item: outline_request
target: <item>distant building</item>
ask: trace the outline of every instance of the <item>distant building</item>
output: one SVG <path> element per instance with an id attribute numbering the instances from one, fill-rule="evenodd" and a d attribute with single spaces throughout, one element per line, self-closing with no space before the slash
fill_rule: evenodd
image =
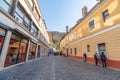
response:
<path id="1" fill-rule="evenodd" d="M 1 71 L 4 67 L 14 65 L 12 64 L 17 64 L 23 62 L 34 59 L 41 56 L 42 55 L 48 52 L 49 48 L 49 39 L 47 31 L 47 28 L 45 22 L 42 18 L 41 11 L 39 7 L 38 2 L 37 0 L 0 0 L 0 69 Z"/>
<path id="2" fill-rule="evenodd" d="M 87 11 L 87 7 L 84 7 L 82 10 L 83 16 L 79 21 L 78 19 L 77 23 L 71 31 L 69 32 L 61 39 L 60 46 L 63 54 L 67 54 L 71 57 L 76 58 L 83 60 L 83 54 L 86 53 L 88 58 L 87 57 L 87 61 L 92 62 L 94 62 L 94 55 L 96 52 L 100 54 L 103 52 L 104 52 L 107 57 L 107 65 L 110 67 L 120 69 L 120 9 L 119 11 L 120 5 L 120 0 L 99 0 L 99 1 L 88 13 Z"/>

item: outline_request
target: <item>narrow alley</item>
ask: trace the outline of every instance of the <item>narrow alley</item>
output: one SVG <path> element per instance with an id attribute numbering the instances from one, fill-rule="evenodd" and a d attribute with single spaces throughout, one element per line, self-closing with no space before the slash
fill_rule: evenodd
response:
<path id="1" fill-rule="evenodd" d="M 0 74 L 0 80 L 120 80 L 120 72 L 109 68 L 103 68 L 99 65 L 100 66 L 96 66 L 93 64 L 85 62 L 87 63 L 85 63 L 81 61 L 69 58 L 69 57 L 58 56 L 54 56 L 50 55 L 51 56 L 45 56 L 39 59 L 34 60 L 30 62 L 7 69 L 1 71 Z"/>

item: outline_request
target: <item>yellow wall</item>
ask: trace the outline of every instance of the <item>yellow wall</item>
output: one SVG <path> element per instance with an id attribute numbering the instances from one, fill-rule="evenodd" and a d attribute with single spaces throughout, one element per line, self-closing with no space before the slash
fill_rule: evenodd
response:
<path id="1" fill-rule="evenodd" d="M 82 31 L 81 36 L 82 34 L 81 38 L 86 37 L 84 36 L 88 36 L 102 30 L 106 28 L 108 28 L 116 24 L 120 23 L 120 9 L 119 11 L 120 5 L 120 1 L 118 0 L 109 0 L 105 3 L 106 4 L 99 9 L 100 10 L 95 11 L 95 13 L 91 13 L 93 14 L 88 17 L 81 23 L 77 26 L 76 27 L 76 28 L 71 32 L 76 31 L 81 28 L 82 29 L 81 33 Z M 106 22 L 104 24 L 102 17 L 102 12 L 107 9 L 108 9 L 110 15 L 110 19 Z M 95 21 L 96 29 L 89 32 L 88 29 L 88 24 L 91 19 L 95 19 Z M 78 35 L 80 35 L 79 33 Z M 79 37 L 78 39 L 80 39 Z"/>
<path id="2" fill-rule="evenodd" d="M 94 53 L 97 52 L 97 44 L 101 43 L 105 43 L 106 44 L 106 48 L 108 59 L 116 60 L 120 60 L 119 56 L 120 58 L 120 27 L 119 29 L 113 30 L 100 35 L 98 35 L 94 37 L 81 41 L 76 43 L 70 44 L 69 49 L 72 48 L 72 54 L 73 56 L 74 54 L 74 50 L 73 49 L 76 48 L 77 48 L 77 56 L 82 56 L 84 52 L 86 52 L 88 57 L 93 57 Z M 90 52 L 87 52 L 87 45 L 90 45 Z"/>

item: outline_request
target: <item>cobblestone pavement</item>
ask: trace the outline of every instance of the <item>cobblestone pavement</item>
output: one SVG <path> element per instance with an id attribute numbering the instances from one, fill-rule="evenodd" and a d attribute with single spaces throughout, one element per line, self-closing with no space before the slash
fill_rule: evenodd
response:
<path id="1" fill-rule="evenodd" d="M 61 56 L 47 56 L 45 57 L 41 58 L 43 59 L 38 59 L 28 63 L 14 67 L 7 69 L 1 71 L 0 74 L 0 80 L 120 80 L 120 71 L 118 71 L 111 69 L 107 68 L 103 68 L 100 66 L 95 66 L 94 64 L 86 63 L 82 62 L 78 60 L 76 60 L 69 58 Z"/>

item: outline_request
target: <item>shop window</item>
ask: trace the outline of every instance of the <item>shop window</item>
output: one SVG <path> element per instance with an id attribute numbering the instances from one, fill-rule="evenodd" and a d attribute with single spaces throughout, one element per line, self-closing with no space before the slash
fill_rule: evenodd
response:
<path id="1" fill-rule="evenodd" d="M 8 50 L 5 62 L 5 66 L 7 66 L 11 65 L 16 64 L 17 60 L 18 51 L 19 51 L 20 40 L 21 38 L 13 34 L 12 35 L 11 40 L 10 41 Z"/>
<path id="2" fill-rule="evenodd" d="M 109 14 L 108 9 L 106 10 L 102 13 L 103 17 L 103 21 L 105 22 L 110 18 Z"/>
<path id="3" fill-rule="evenodd" d="M 1 51 L 4 38 L 3 36 L 0 36 L 0 53 L 1 55 Z"/>
<path id="4" fill-rule="evenodd" d="M 12 4 L 13 0 L 0 0 L 0 7 L 6 11 L 7 12 L 9 12 Z"/>
<path id="5" fill-rule="evenodd" d="M 94 28 L 95 30 L 95 24 L 94 19 L 90 21 L 89 24 L 89 31 L 93 30 Z"/>
<path id="6" fill-rule="evenodd" d="M 29 54 L 28 59 L 31 60 L 29 59 L 34 59 L 35 57 L 36 48 L 36 44 L 32 42 L 30 44 L 29 50 Z"/>
<path id="7" fill-rule="evenodd" d="M 76 56 L 77 53 L 77 49 L 75 47 L 74 49 L 74 53 Z"/>
<path id="8" fill-rule="evenodd" d="M 25 39 L 23 39 L 17 35 L 13 34 L 12 34 L 9 44 L 9 48 L 8 49 L 6 58 L 4 66 L 9 66 L 17 63 L 22 62 L 25 60 L 26 54 L 26 50 L 27 40 Z"/>
<path id="9" fill-rule="evenodd" d="M 26 57 L 26 53 L 27 45 L 27 40 L 26 39 L 22 39 L 20 45 L 19 54 L 17 63 L 18 62 L 19 63 L 20 62 L 24 62 Z"/>
<path id="10" fill-rule="evenodd" d="M 87 45 L 87 51 L 90 52 L 90 45 Z"/>

